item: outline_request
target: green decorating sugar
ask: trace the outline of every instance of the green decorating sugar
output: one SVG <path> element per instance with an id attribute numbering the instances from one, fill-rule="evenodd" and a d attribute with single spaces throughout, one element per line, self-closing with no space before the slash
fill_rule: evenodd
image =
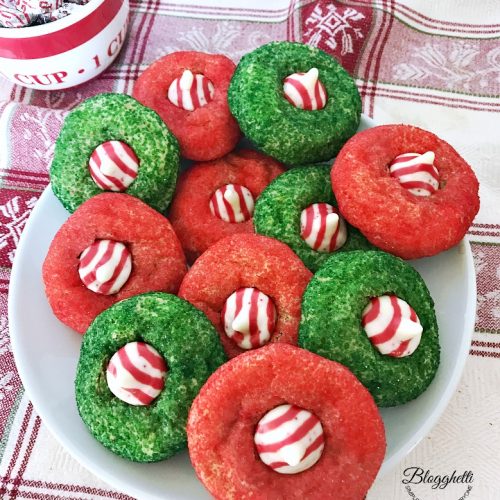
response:
<path id="1" fill-rule="evenodd" d="M 96 439 L 113 452 L 127 459 L 139 462 L 151 462 L 168 458 L 186 446 L 186 433 L 185 428 L 189 409 L 193 400 L 211 373 L 226 361 L 217 332 L 204 314 L 187 302 L 173 295 L 162 293 L 148 293 L 119 302 L 99 315 L 84 335 L 75 381 L 77 406 L 82 419 Z M 162 355 L 168 366 L 165 388 L 156 400 L 149 406 L 132 406 L 115 397 L 108 388 L 106 380 L 106 370 L 110 359 L 122 346 L 135 341 L 144 342 L 152 346 Z"/>
<path id="2" fill-rule="evenodd" d="M 321 50 L 300 43 L 282 42 L 272 42 L 257 49 L 242 58 L 233 76 L 228 92 L 228 99 L 231 111 L 236 118 L 244 134 L 262 151 L 289 165 L 312 163 L 327 160 L 335 156 L 342 146 L 356 131 L 359 125 L 361 110 L 361 100 L 354 81 L 336 60 Z M 305 72 L 314 67 L 319 70 L 319 78 L 326 90 L 328 98 L 326 105 L 323 109 L 312 111 L 299 109 L 286 100 L 283 91 L 283 79 L 296 72 Z"/>
<path id="3" fill-rule="evenodd" d="M 438 330 L 433 301 L 423 280 L 411 266 L 398 258 L 380 251 L 335 253 L 314 276 L 307 288 L 302 301 L 302 318 L 299 333 L 299 346 L 347 366 L 370 391 L 378 406 L 385 407 L 403 404 L 415 398 L 425 391 L 435 376 L 439 363 L 439 347 Z M 423 327 L 423 333 L 419 346 L 412 355 L 399 358 L 383 355 L 372 345 L 361 325 L 362 313 L 370 298 L 392 293 L 405 301 L 414 309 Z"/>
<path id="4" fill-rule="evenodd" d="M 50 171 L 51 182 L 54 193 L 68 211 L 74 212 L 78 206 L 91 197 L 103 192 L 92 179 L 89 170 L 89 160 L 94 150 L 103 143 L 111 140 L 122 141 L 130 146 L 139 160 L 138 176 L 124 192 L 140 199 L 161 213 L 168 207 L 174 192 L 179 166 L 179 147 L 176 139 L 157 114 L 127 95 L 110 93 L 98 95 L 87 100 L 72 110 L 66 118 L 56 144 L 54 156 Z"/>
<path id="5" fill-rule="evenodd" d="M 302 210 L 314 203 L 327 203 L 337 207 L 336 201 L 332 191 L 330 177 L 330 165 L 308 166 L 291 169 L 273 180 L 261 194 L 257 201 L 253 217 L 254 226 L 256 232 L 279 240 L 287 244 L 313 273 L 333 254 L 319 252 L 310 247 L 301 237 L 300 219 Z M 348 236 L 344 245 L 334 253 L 355 250 L 366 250 L 374 248 L 358 230 L 346 223 Z"/>

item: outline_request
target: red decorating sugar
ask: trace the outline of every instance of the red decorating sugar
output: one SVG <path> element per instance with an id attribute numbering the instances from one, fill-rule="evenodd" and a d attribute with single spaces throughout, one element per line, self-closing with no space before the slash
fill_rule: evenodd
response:
<path id="1" fill-rule="evenodd" d="M 61 227 L 52 242 L 43 265 L 43 277 L 46 295 L 56 317 L 61 321 L 78 332 L 84 333 L 95 317 L 116 302 L 135 295 L 152 291 L 160 291 L 176 293 L 186 271 L 186 262 L 180 243 L 167 219 L 141 201 L 129 195 L 117 193 L 104 193 L 91 198 L 80 206 Z M 87 288 L 81 280 L 78 271 L 80 254 L 95 241 L 100 239 L 107 239 L 124 243 L 132 254 L 132 272 L 126 283 L 116 294 L 110 295 L 97 294 Z"/>
<path id="2" fill-rule="evenodd" d="M 135 83 L 133 95 L 138 101 L 156 111 L 179 141 L 182 156 L 197 161 L 204 161 L 219 158 L 233 150 L 240 137 L 239 126 L 230 113 L 227 101 L 227 90 L 236 65 L 226 56 L 190 51 L 172 53 L 156 61 L 144 71 Z M 189 69 L 194 74 L 202 74 L 210 80 L 214 87 L 213 99 L 205 105 L 189 111 L 170 102 L 167 96 L 169 87 L 174 80 L 181 77 L 185 69 Z"/>
<path id="3" fill-rule="evenodd" d="M 340 211 L 350 224 L 358 228 L 370 242 L 382 249 L 405 259 L 411 259 L 434 255 L 455 245 L 463 238 L 479 209 L 478 182 L 472 169 L 458 153 L 448 143 L 431 133 L 413 126 L 401 125 L 385 125 L 366 130 L 357 134 L 348 141 L 335 160 L 331 173 L 332 186 Z M 440 186 L 431 196 L 416 196 L 403 187 L 396 178 L 390 176 L 388 165 L 399 155 L 410 152 L 423 153 L 428 151 L 435 152 L 435 166 L 439 172 Z"/>
<path id="4" fill-rule="evenodd" d="M 188 272 L 181 285 L 178 295 L 204 312 L 218 330 L 225 350 L 228 357 L 234 357 L 245 351 L 225 334 L 221 318 L 221 313 L 227 299 L 231 294 L 241 288 L 254 287 L 272 299 L 277 311 L 277 322 L 269 342 L 282 342 L 296 345 L 301 312 L 301 301 L 303 293 L 312 275 L 302 262 L 290 248 L 277 240 L 260 235 L 250 234 L 238 234 L 221 240 L 201 255 Z"/>
<path id="5" fill-rule="evenodd" d="M 216 499 L 313 499 L 362 500 L 374 480 L 383 460 L 385 452 L 385 435 L 382 419 L 370 394 L 349 370 L 342 365 L 296 347 L 284 344 L 274 344 L 241 355 L 220 367 L 208 380 L 193 403 L 189 416 L 187 429 L 190 458 L 198 477 Z M 325 440 L 325 446 L 319 461 L 310 468 L 297 474 L 279 474 L 261 461 L 254 445 L 254 434 L 258 422 L 269 410 L 286 403 L 308 410 L 321 421 Z"/>
<path id="6" fill-rule="evenodd" d="M 256 200 L 265 187 L 276 177 L 285 171 L 282 165 L 268 156 L 258 152 L 249 150 L 241 150 L 214 161 L 196 164 L 180 177 L 170 211 L 169 218 L 180 240 L 189 262 L 193 262 L 197 257 L 215 243 L 224 237 L 239 233 L 254 233 L 252 219 L 239 223 L 226 222 L 212 213 L 209 206 L 211 198 L 217 189 L 228 184 L 236 184 L 246 187 Z"/>

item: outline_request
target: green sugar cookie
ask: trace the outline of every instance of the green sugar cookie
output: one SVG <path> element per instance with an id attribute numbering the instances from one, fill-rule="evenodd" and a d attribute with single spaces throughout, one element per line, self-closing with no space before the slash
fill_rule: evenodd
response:
<path id="1" fill-rule="evenodd" d="M 91 197 L 105 191 L 121 191 L 138 198 L 158 211 L 162 212 L 168 207 L 174 192 L 179 166 L 179 147 L 176 139 L 157 114 L 127 95 L 107 93 L 98 95 L 88 99 L 72 110 L 66 118 L 56 144 L 50 175 L 53 192 L 68 211 L 74 212 L 78 206 Z"/>
<path id="2" fill-rule="evenodd" d="M 422 278 L 411 266 L 398 258 L 380 251 L 357 251 L 334 254 L 314 276 L 307 288 L 302 301 L 302 317 L 299 332 L 299 346 L 347 366 L 369 390 L 378 406 L 386 407 L 403 404 L 415 398 L 425 391 L 435 376 L 439 363 L 439 347 L 438 330 L 433 301 Z M 412 354 L 401 357 L 381 354 L 366 333 L 362 324 L 364 312 L 372 299 L 387 294 L 392 294 L 406 302 L 418 317 L 422 328 L 420 342 Z"/>
<path id="3" fill-rule="evenodd" d="M 96 439 L 113 452 L 127 459 L 139 462 L 152 462 L 168 458 L 186 446 L 186 422 L 191 403 L 210 374 L 226 360 L 217 332 L 204 314 L 187 302 L 173 295 L 162 293 L 150 293 L 130 298 L 115 304 L 97 317 L 86 332 L 81 349 L 75 384 L 77 407 L 82 419 Z M 130 342 L 143 342 L 154 348 L 166 363 L 167 373 L 163 390 L 151 404 L 143 406 L 134 406 L 114 396 L 107 384 L 107 370 L 111 357 L 120 349 Z"/>
<path id="4" fill-rule="evenodd" d="M 244 56 L 239 63 L 231 81 L 228 94 L 230 108 L 245 135 L 261 150 L 286 164 L 293 165 L 319 162 L 333 158 L 343 145 L 356 131 L 360 122 L 361 102 L 355 82 L 335 59 L 319 49 L 298 43 L 286 42 L 271 42 Z M 293 104 L 290 97 L 285 96 L 284 80 L 295 75 L 309 72 L 311 69 L 318 70 L 318 83 L 312 90 L 312 98 L 299 104 Z M 312 101 L 320 103 L 318 109 L 311 108 Z M 324 94 L 324 99 L 320 98 L 320 83 Z M 305 106 L 301 110 L 297 105 Z"/>
<path id="5" fill-rule="evenodd" d="M 337 203 L 332 191 L 330 177 L 330 165 L 297 167 L 280 175 L 267 186 L 256 202 L 253 221 L 256 232 L 279 240 L 287 244 L 313 273 L 335 252 L 372 249 L 373 247 L 359 231 L 340 218 L 339 233 L 323 231 L 327 214 L 323 206 L 307 209 L 314 204 L 328 204 L 333 208 L 327 209 L 331 212 L 336 211 Z M 313 222 L 314 226 L 307 227 L 307 223 Z M 303 209 L 306 211 L 304 215 L 301 223 Z"/>

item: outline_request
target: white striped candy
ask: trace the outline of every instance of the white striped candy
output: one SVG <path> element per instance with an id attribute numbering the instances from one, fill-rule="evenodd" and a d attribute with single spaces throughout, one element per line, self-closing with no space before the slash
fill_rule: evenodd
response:
<path id="1" fill-rule="evenodd" d="M 321 421 L 312 413 L 295 405 L 285 404 L 277 407 L 267 413 L 258 423 L 254 437 L 254 441 L 260 458 L 263 462 L 277 472 L 284 474 L 295 474 L 310 468 L 318 461 L 324 448 L 324 434 Z"/>
<path id="2" fill-rule="evenodd" d="M 137 406 L 143 406 L 151 404 L 163 390 L 167 371 L 166 363 L 158 351 L 148 344 L 141 342 L 130 342 L 120 349 L 112 356 L 106 370 L 106 378 L 109 389 L 119 399 L 129 404 Z"/>
<path id="3" fill-rule="evenodd" d="M 131 184 L 137 176 L 139 165 L 139 161 L 133 150 L 124 142 L 112 140 L 99 145 L 92 153 L 89 163 L 90 174 L 97 186 L 104 190 L 118 192 L 126 190 Z"/>
<path id="4" fill-rule="evenodd" d="M 319 252 L 325 253 L 335 251 L 345 244 L 347 237 L 347 228 L 344 220 L 338 213 L 337 209 L 331 205 L 326 203 L 315 203 L 301 211 L 301 236 L 308 246 Z"/>
<path id="5" fill-rule="evenodd" d="M 123 243 L 110 240 L 97 240 L 83 251 L 80 257 L 79 269 L 78 270 L 80 278 L 87 288 L 96 293 L 107 295 L 115 294 L 124 286 L 130 275 L 132 268 L 132 260 L 131 253 Z"/>
<path id="6" fill-rule="evenodd" d="M 406 188 L 413 194 L 419 196 L 429 196 L 437 191 L 439 187 L 439 172 L 434 164 L 435 154 L 431 151 L 422 154 L 414 153 L 407 153 L 397 156 L 389 165 L 389 170 L 391 177 L 397 178 L 402 187 Z"/>
<path id="7" fill-rule="evenodd" d="M 228 184 L 216 190 L 212 196 L 209 205 L 211 213 L 226 222 L 240 223 L 251 219 L 254 209 L 254 199 L 252 194 L 246 187 L 236 184 Z"/>
<path id="8" fill-rule="evenodd" d="M 388 355 L 394 357 L 403 357 L 411 355 L 417 348 L 420 342 L 423 329 L 417 315 L 407 302 L 394 295 L 383 295 L 371 299 L 369 304 L 364 310 L 362 314 L 362 325 L 371 342 L 381 354 Z"/>
<path id="9" fill-rule="evenodd" d="M 266 344 L 269 340 L 276 326 L 277 316 L 276 309 L 272 300 L 265 294 L 254 288 L 241 288 L 227 298 L 221 313 L 222 320 L 226 334 L 242 349 L 251 349 L 260 347 Z"/>
<path id="10" fill-rule="evenodd" d="M 63 0 L 15 0 L 15 4 L 18 9 L 28 14 L 35 15 L 44 13 L 51 12 L 63 6 Z"/>
<path id="11" fill-rule="evenodd" d="M 317 68 L 312 68 L 306 73 L 295 73 L 285 78 L 283 86 L 284 95 L 287 100 L 297 108 L 307 110 L 318 110 L 323 108 L 326 104 L 327 98 L 326 89 L 319 79 L 319 72 Z"/>
<path id="12" fill-rule="evenodd" d="M 2 27 L 9 28 L 19 28 L 24 27 L 29 25 L 31 21 L 31 17 L 29 14 L 15 8 L 10 3 L 0 2 L 0 30 Z"/>
<path id="13" fill-rule="evenodd" d="M 176 79 L 170 84 L 167 95 L 170 102 L 176 106 L 188 111 L 192 111 L 207 104 L 213 99 L 214 93 L 214 85 L 208 78 L 201 74 L 194 74 L 189 70 L 184 70 L 182 76 Z"/>

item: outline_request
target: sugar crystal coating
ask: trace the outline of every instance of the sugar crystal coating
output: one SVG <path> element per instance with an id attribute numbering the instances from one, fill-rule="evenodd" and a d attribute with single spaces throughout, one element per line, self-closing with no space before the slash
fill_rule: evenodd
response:
<path id="1" fill-rule="evenodd" d="M 382 125 L 362 131 L 349 140 L 336 158 L 331 172 L 332 186 L 341 212 L 349 223 L 358 228 L 372 244 L 386 251 L 405 259 L 411 259 L 434 255 L 455 245 L 464 237 L 479 209 L 478 181 L 472 169 L 451 145 L 430 132 L 410 125 Z M 416 196 L 400 184 L 398 180 L 390 175 L 389 165 L 396 157 L 410 151 L 434 152 L 435 165 L 439 173 L 440 187 L 430 196 Z"/>
<path id="2" fill-rule="evenodd" d="M 424 392 L 435 376 L 439 364 L 440 352 L 437 321 L 433 302 L 425 283 L 416 270 L 400 259 L 382 251 L 356 251 L 334 253 L 314 276 L 304 294 L 302 304 L 302 315 L 299 333 L 299 346 L 347 366 L 369 390 L 378 406 L 396 406 L 412 400 Z M 395 295 L 409 304 L 417 314 L 423 330 L 419 346 L 409 357 L 393 357 L 382 354 L 371 343 L 362 326 L 362 315 L 371 299 L 389 293 Z"/>
<path id="3" fill-rule="evenodd" d="M 385 454 L 385 439 L 383 422 L 371 396 L 346 367 L 299 348 L 285 344 L 272 344 L 243 354 L 231 360 L 216 371 L 208 380 L 193 403 L 189 416 L 187 429 L 190 458 L 198 476 L 213 497 L 228 499 L 274 498 L 295 500 L 318 499 L 352 500 L 364 498 L 379 469 Z M 256 426 L 266 413 L 282 404 L 294 405 L 315 415 L 321 422 L 325 438 L 325 447 L 318 462 L 308 469 L 296 474 L 280 474 L 264 463 L 259 457 L 254 441 Z"/>
<path id="4" fill-rule="evenodd" d="M 161 212 L 168 207 L 174 192 L 179 165 L 179 147 L 176 139 L 157 114 L 127 95 L 106 93 L 89 98 L 72 110 L 67 116 L 57 140 L 50 172 L 51 185 L 54 193 L 68 211 L 74 212 L 78 206 L 91 197 L 102 193 L 102 189 L 94 182 L 89 170 L 89 162 L 96 147 L 109 141 L 120 141 L 127 144 L 133 151 L 140 163 L 136 179 L 127 187 L 125 192 L 140 199 L 153 208 Z"/>
<path id="5" fill-rule="evenodd" d="M 77 406 L 79 413 L 92 435 L 109 450 L 129 460 L 140 462 L 153 462 L 168 458 L 186 446 L 186 422 L 191 403 L 210 374 L 226 360 L 216 332 L 205 316 L 190 304 L 173 295 L 162 293 L 147 293 L 119 302 L 98 316 L 84 336 L 78 364 L 75 384 Z M 134 406 L 117 398 L 109 389 L 106 379 L 106 368 L 111 357 L 126 344 L 139 341 L 145 342 L 154 348 L 164 360 L 169 369 L 164 388 L 156 399 L 148 406 Z"/>
<path id="6" fill-rule="evenodd" d="M 334 157 L 349 137 L 355 133 L 359 125 L 361 112 L 361 101 L 355 82 L 335 59 L 319 49 L 298 43 L 286 42 L 270 42 L 245 55 L 240 61 L 232 78 L 228 93 L 229 105 L 243 132 L 259 149 L 288 165 L 297 165 L 328 160 Z M 317 68 L 327 96 L 326 104 L 323 108 L 314 111 L 298 108 L 287 99 L 283 90 L 283 81 L 293 73 L 307 73 L 312 68 Z"/>
<path id="7" fill-rule="evenodd" d="M 256 203 L 253 220 L 256 232 L 279 240 L 287 244 L 299 257 L 310 270 L 314 272 L 327 260 L 331 253 L 318 251 L 310 246 L 301 235 L 301 219 L 302 211 L 314 204 L 323 203 L 328 204 L 337 209 L 337 203 L 332 191 L 330 179 L 330 165 L 299 167 L 289 170 L 276 178 L 262 193 Z M 346 223 L 346 238 L 343 244 L 334 252 L 342 252 L 354 250 L 373 248 L 363 235 L 355 228 Z"/>

